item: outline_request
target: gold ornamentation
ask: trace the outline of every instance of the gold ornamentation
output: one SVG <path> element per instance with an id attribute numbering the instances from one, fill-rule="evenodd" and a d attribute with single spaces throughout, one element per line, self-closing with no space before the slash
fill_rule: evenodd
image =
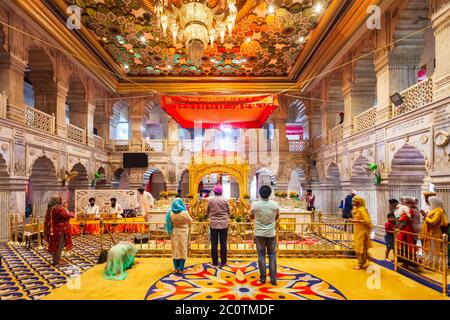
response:
<path id="1" fill-rule="evenodd" d="M 8 144 L 4 143 L 4 145 L 3 143 L 1 147 L 3 151 L 7 151 L 8 149 Z"/>

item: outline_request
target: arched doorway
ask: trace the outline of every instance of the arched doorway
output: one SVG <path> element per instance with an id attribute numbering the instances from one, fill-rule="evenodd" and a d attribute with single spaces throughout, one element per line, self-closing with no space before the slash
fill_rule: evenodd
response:
<path id="1" fill-rule="evenodd" d="M 105 170 L 103 167 L 100 167 L 97 171 L 96 173 L 101 175 L 105 178 L 102 178 L 96 182 L 95 187 L 95 189 L 107 189 L 106 171 Z"/>
<path id="2" fill-rule="evenodd" d="M 119 168 L 114 171 L 113 175 L 113 179 L 111 183 L 111 188 L 114 189 L 129 189 L 130 185 L 129 179 L 127 174 L 123 168 Z"/>
<path id="3" fill-rule="evenodd" d="M 272 190 L 276 188 L 276 183 L 277 181 L 276 176 L 272 171 L 271 169 L 263 167 L 256 171 L 256 172 L 252 179 L 250 186 L 250 195 L 251 199 L 255 199 L 259 198 L 259 188 L 264 185 L 269 185 L 272 189 Z M 272 194 L 274 193 L 273 191 Z"/>
<path id="4" fill-rule="evenodd" d="M 375 217 L 377 213 L 377 200 L 376 187 L 374 183 L 374 177 L 372 173 L 368 170 L 368 164 L 370 163 L 364 156 L 360 155 L 354 162 L 352 168 L 350 183 L 351 188 L 356 190 L 358 195 L 362 197 L 366 200 L 367 207 L 369 214 L 373 216 L 373 220 L 376 221 Z"/>
<path id="5" fill-rule="evenodd" d="M 189 194 L 189 172 L 186 170 L 184 170 L 181 175 L 178 189 L 181 190 L 181 197 L 184 198 Z"/>
<path id="6" fill-rule="evenodd" d="M 76 75 L 72 75 L 69 82 L 69 89 L 66 102 L 66 122 L 75 126 L 82 129 L 87 129 L 86 116 L 87 111 L 87 107 L 86 90 L 83 83 L 80 78 Z"/>
<path id="7" fill-rule="evenodd" d="M 55 166 L 51 160 L 45 156 L 39 157 L 41 158 L 36 159 L 32 167 L 29 182 L 27 196 L 27 203 L 34 205 L 34 211 L 37 216 L 44 218 L 48 202 L 51 196 L 56 193 L 60 194 L 66 201 L 66 188 L 58 184 Z"/>
<path id="8" fill-rule="evenodd" d="M 57 90 L 55 82 L 53 81 L 54 77 L 54 70 L 52 62 L 45 50 L 39 47 L 31 47 L 28 52 L 28 64 L 25 70 L 24 77 L 24 102 L 31 107 L 48 114 L 56 113 Z"/>
<path id="9" fill-rule="evenodd" d="M 429 186 L 423 182 L 427 174 L 425 163 L 425 159 L 423 155 L 418 149 L 411 145 L 405 145 L 396 152 L 391 163 L 391 171 L 388 178 L 389 180 L 389 197 L 392 198 L 398 199 L 403 196 L 409 196 L 417 198 L 420 202 L 422 191 L 429 191 Z"/>
<path id="10" fill-rule="evenodd" d="M 149 168 L 144 175 L 144 186 L 147 192 L 150 192 L 156 200 L 160 199 L 160 192 L 165 191 L 166 191 L 166 183 L 164 177 L 164 176 L 160 170 L 155 168 Z"/>
<path id="11" fill-rule="evenodd" d="M 331 163 L 328 168 L 326 173 L 325 182 L 321 187 L 321 193 L 318 197 L 318 202 L 316 206 L 317 207 L 321 208 L 324 214 L 336 214 L 340 213 L 338 208 L 339 204 L 343 197 L 341 182 L 339 167 L 335 163 Z"/>
<path id="12" fill-rule="evenodd" d="M 75 190 L 80 189 L 88 189 L 90 188 L 90 184 L 88 176 L 87 170 L 83 164 L 79 163 L 78 163 L 73 166 L 71 172 L 75 171 L 79 174 L 71 180 L 70 180 L 68 184 L 68 194 L 69 200 L 68 198 L 69 211 L 73 211 L 75 207 Z"/>
<path id="13" fill-rule="evenodd" d="M 208 175 L 216 174 L 232 176 L 235 180 L 234 182 L 230 179 L 231 182 L 236 183 L 239 185 L 239 198 L 242 198 L 248 189 L 248 179 L 249 165 L 240 161 L 238 161 L 234 164 L 223 163 L 220 157 L 209 156 L 211 157 L 203 158 L 203 163 L 193 163 L 188 168 L 189 176 L 190 192 L 196 200 L 199 196 L 198 187 L 203 178 Z"/>
<path id="14" fill-rule="evenodd" d="M 306 185 L 305 174 L 303 169 L 298 168 L 293 170 L 292 169 L 288 186 L 288 193 L 293 192 L 297 193 L 300 197 L 306 192 Z"/>

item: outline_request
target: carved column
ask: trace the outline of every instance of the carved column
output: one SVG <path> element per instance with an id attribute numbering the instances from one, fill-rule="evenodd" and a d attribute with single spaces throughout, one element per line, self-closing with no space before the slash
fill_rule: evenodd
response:
<path id="1" fill-rule="evenodd" d="M 278 140 L 278 154 L 279 164 L 274 167 L 278 167 L 277 185 L 278 191 L 287 191 L 289 179 L 286 166 L 288 165 L 288 147 L 286 134 L 287 110 L 289 104 L 289 100 L 287 96 L 279 96 L 279 106 L 272 115 L 271 119 L 274 125 L 275 135 Z M 277 156 L 271 158 L 272 161 L 276 160 Z"/>
<path id="2" fill-rule="evenodd" d="M 321 102 L 320 103 L 320 112 L 322 121 L 321 125 L 322 137 L 323 145 L 327 144 L 329 126 L 328 124 L 329 122 L 328 117 L 328 82 L 329 82 L 328 78 L 324 78 L 321 83 L 320 89 L 321 93 L 320 98 Z"/>
<path id="3" fill-rule="evenodd" d="M 25 207 L 25 192 L 28 179 L 20 177 L 10 177 L 12 178 L 4 177 L 0 177 L 0 242 L 7 241 L 9 236 L 9 214 L 15 214 L 19 216 L 19 220 L 23 216 Z"/>
<path id="4" fill-rule="evenodd" d="M 25 124 L 25 117 L 24 88 L 24 71 L 26 66 L 26 62 L 15 56 L 5 53 L 0 53 L 0 92 L 5 91 L 7 95 L 8 99 L 7 117 L 17 122 Z"/>
<path id="5" fill-rule="evenodd" d="M 145 108 L 145 100 L 141 98 L 136 98 L 138 99 L 133 99 L 131 103 L 132 103 L 130 112 L 131 146 L 131 150 L 136 151 L 141 151 L 142 149 L 143 128 L 142 123 L 143 115 Z"/>
<path id="6" fill-rule="evenodd" d="M 436 66 L 433 78 L 434 86 L 434 101 L 448 97 L 450 94 L 450 60 L 448 59 L 450 47 L 450 1 L 446 0 L 431 0 L 431 15 L 432 25 L 434 33 L 436 46 L 435 53 Z"/>

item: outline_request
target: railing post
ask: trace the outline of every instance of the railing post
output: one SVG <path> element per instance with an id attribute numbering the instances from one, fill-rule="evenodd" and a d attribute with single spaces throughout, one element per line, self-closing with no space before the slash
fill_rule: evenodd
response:
<path id="1" fill-rule="evenodd" d="M 396 228 L 394 231 L 394 249 L 393 247 L 394 255 L 394 271 L 397 272 L 398 270 L 398 231 Z"/>
<path id="2" fill-rule="evenodd" d="M 56 114 L 52 113 L 52 117 L 51 128 L 52 133 L 55 134 L 56 132 L 56 122 L 55 115 Z"/>
<path id="3" fill-rule="evenodd" d="M 18 239 L 18 216 L 16 215 L 14 215 L 14 224 L 15 228 L 14 233 L 14 242 L 17 246 L 19 244 Z"/>
<path id="4" fill-rule="evenodd" d="M 40 220 L 38 216 L 37 218 L 37 236 L 38 246 L 38 250 L 43 250 L 42 242 L 41 238 L 40 227 Z"/>
<path id="5" fill-rule="evenodd" d="M 9 214 L 9 244 L 13 244 L 13 238 L 14 228 L 13 226 L 14 222 L 14 218 L 12 214 Z"/>
<path id="6" fill-rule="evenodd" d="M 442 254 L 442 267 L 443 271 L 442 278 L 443 287 L 442 287 L 444 296 L 445 295 L 447 295 L 447 284 L 448 286 L 447 277 L 447 272 L 448 274 L 447 268 L 448 248 L 448 235 L 444 233 L 442 236 L 443 247 Z"/>
<path id="7" fill-rule="evenodd" d="M 103 219 L 100 219 L 100 253 L 103 249 L 103 230 L 104 224 Z"/>

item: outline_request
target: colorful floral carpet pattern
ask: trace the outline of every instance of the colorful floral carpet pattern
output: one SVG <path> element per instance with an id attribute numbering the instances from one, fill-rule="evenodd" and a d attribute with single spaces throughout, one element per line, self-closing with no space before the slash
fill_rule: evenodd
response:
<path id="1" fill-rule="evenodd" d="M 73 237 L 74 246 L 69 255 L 63 258 L 67 263 L 67 265 L 55 267 L 51 265 L 52 257 L 46 250 L 38 250 L 36 246 L 29 248 L 20 245 L 0 244 L 0 254 L 1 258 L 0 275 L 0 300 L 15 300 L 20 299 L 33 300 L 37 300 L 50 293 L 53 289 L 63 285 L 72 277 L 76 276 L 95 265 L 98 259 L 99 253 L 99 242 L 98 237 L 90 235 L 86 235 L 81 237 Z M 112 245 L 108 241 L 105 246 Z"/>
<path id="2" fill-rule="evenodd" d="M 210 264 L 198 264 L 188 267 L 182 275 L 170 274 L 160 279 L 152 285 L 146 295 L 145 300 L 273 300 L 346 300 L 345 296 L 339 291 L 328 283 L 310 274 L 284 266 L 278 266 L 277 281 L 277 286 L 271 285 L 269 281 L 265 284 L 258 284 L 259 276 L 257 262 L 244 262 L 234 261 L 221 268 L 215 267 Z"/>

